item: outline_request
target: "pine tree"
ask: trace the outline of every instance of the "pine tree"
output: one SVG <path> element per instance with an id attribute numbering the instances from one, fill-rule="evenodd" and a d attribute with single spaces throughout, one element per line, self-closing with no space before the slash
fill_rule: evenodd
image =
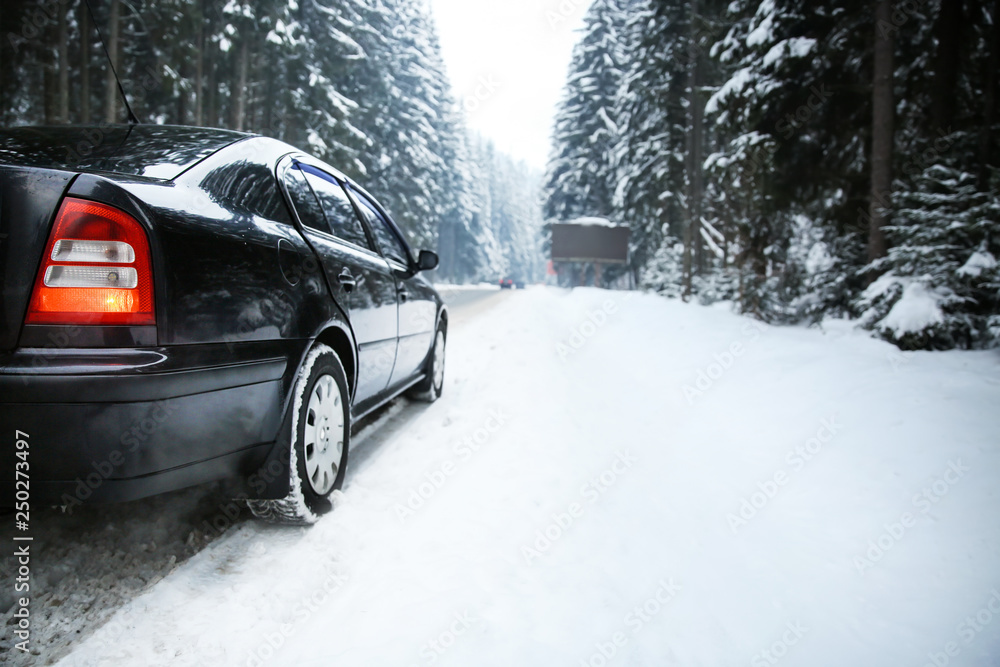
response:
<path id="1" fill-rule="evenodd" d="M 623 41 L 626 16 L 624 8 L 628 3 L 623 0 L 596 0 L 584 18 L 583 36 L 575 48 L 564 98 L 560 106 L 554 125 L 554 147 L 545 179 L 544 217 L 554 221 L 566 221 L 581 217 L 608 217 L 612 216 L 615 181 L 612 152 L 618 133 L 615 117 L 615 105 L 622 79 Z"/>
<path id="2" fill-rule="evenodd" d="M 997 258 L 1000 254 L 1000 171 L 994 174 L 994 187 L 988 192 L 979 191 L 976 174 L 943 165 L 933 165 L 917 177 L 913 189 L 896 192 L 900 203 L 894 212 L 894 224 L 885 228 L 892 245 L 886 257 L 871 267 L 883 274 L 861 297 L 861 306 L 865 308 L 861 323 L 883 337 L 907 349 L 938 349 L 997 346 L 996 315 L 1000 309 L 1000 273 Z"/>
<path id="3" fill-rule="evenodd" d="M 823 312 L 846 312 L 862 284 L 857 272 L 865 264 L 863 232 L 867 233 L 866 133 L 858 129 L 870 126 L 870 97 L 858 83 L 870 58 L 870 49 L 861 32 L 872 24 L 866 11 L 844 12 L 831 2 L 806 2 L 802 0 L 739 0 L 730 6 L 731 28 L 712 50 L 728 77 L 707 105 L 718 132 L 719 151 L 711 161 L 717 178 L 728 184 L 725 208 L 737 232 L 737 260 L 742 288 L 740 308 L 766 318 L 821 317 Z M 838 271 L 815 271 L 821 263 L 804 266 L 793 261 L 821 253 L 829 254 Z M 816 252 L 792 244 L 807 240 L 816 245 Z M 814 230 L 800 234 L 803 223 Z"/>
<path id="4" fill-rule="evenodd" d="M 476 251 L 482 254 L 483 261 L 475 279 L 493 282 L 501 276 L 529 282 L 539 280 L 542 275 L 541 230 L 540 189 L 541 177 L 526 166 L 496 151 L 492 143 L 479 137 L 472 137 L 471 144 L 477 187 L 473 195 L 477 201 L 475 227 L 470 233 L 477 242 Z"/>
<path id="5" fill-rule="evenodd" d="M 626 30 L 627 50 L 630 55 L 623 77 L 615 112 L 619 136 L 614 149 L 616 187 L 614 201 L 617 219 L 629 221 L 632 232 L 631 248 L 634 266 L 645 267 L 662 244 L 673 246 L 684 234 L 686 179 L 686 122 L 685 95 L 689 57 L 687 23 L 682 3 L 636 2 L 630 9 Z"/>

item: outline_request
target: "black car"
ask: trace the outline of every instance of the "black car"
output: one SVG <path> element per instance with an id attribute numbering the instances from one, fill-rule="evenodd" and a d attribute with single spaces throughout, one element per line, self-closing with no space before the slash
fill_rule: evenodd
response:
<path id="1" fill-rule="evenodd" d="M 440 297 L 421 272 L 437 267 L 437 255 L 424 250 L 415 258 L 392 218 L 372 196 L 338 171 L 278 140 L 217 129 L 137 125 L 0 129 L 0 424 L 4 495 L 0 503 L 26 513 L 30 505 L 132 500 L 209 481 L 226 480 L 234 497 L 247 499 L 255 515 L 305 524 L 330 508 L 329 495 L 343 484 L 352 423 L 402 393 L 433 401 L 442 391 L 448 314 Z"/>

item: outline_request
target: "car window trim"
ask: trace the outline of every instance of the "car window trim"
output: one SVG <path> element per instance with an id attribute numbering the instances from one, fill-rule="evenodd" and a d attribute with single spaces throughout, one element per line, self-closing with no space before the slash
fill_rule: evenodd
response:
<path id="1" fill-rule="evenodd" d="M 389 231 L 401 244 L 412 263 L 412 250 L 395 224 L 373 197 L 350 181 L 347 181 L 347 192 L 354 198 L 359 198 L 355 204 L 358 208 L 358 213 L 366 225 L 371 225 L 360 209 L 361 199 L 367 201 L 375 212 L 382 217 L 383 222 L 387 224 Z M 386 255 L 373 230 L 370 231 L 371 236 L 375 238 L 375 244 L 384 259 L 392 265 L 397 266 L 402 271 L 408 271 L 411 266 L 402 264 L 397 260 Z"/>
<path id="2" fill-rule="evenodd" d="M 360 250 L 376 257 L 383 258 L 381 254 L 374 249 L 378 247 L 377 240 L 372 238 L 372 234 L 365 226 L 365 221 L 359 217 L 355 204 L 351 198 L 350 193 L 346 186 L 346 181 L 342 181 L 326 170 L 303 160 L 293 157 L 291 168 L 297 168 L 298 164 L 306 168 L 301 170 L 305 174 L 311 174 L 341 188 L 348 200 L 366 238 L 371 247 L 367 248 L 335 235 L 330 226 L 330 231 L 310 229 L 333 239 L 343 245 Z M 318 196 L 312 188 L 312 184 L 306 180 L 315 197 L 319 200 Z M 326 217 L 325 207 L 323 211 Z M 329 227 L 329 218 L 327 222 Z"/>
<path id="3" fill-rule="evenodd" d="M 383 256 L 368 248 L 363 247 L 341 238 L 328 232 L 307 227 L 310 233 L 313 233 L 319 236 L 324 240 L 331 241 L 348 249 L 354 251 L 359 251 L 364 254 L 376 259 L 385 260 Z"/>
<path id="4" fill-rule="evenodd" d="M 322 233 L 326 233 L 322 230 L 318 230 L 304 221 L 298 207 L 295 202 L 290 192 L 287 180 L 288 178 L 288 172 L 295 168 L 297 158 L 294 154 L 291 153 L 281 156 L 277 162 L 275 175 L 287 206 L 293 212 L 293 223 L 297 222 L 299 227 L 303 230 L 307 230 Z M 311 195 L 322 212 L 322 206 L 315 194 L 314 190 L 307 180 L 304 179 Z M 324 220 L 326 223 L 326 217 L 324 212 Z"/>
<path id="5" fill-rule="evenodd" d="M 302 174 L 302 179 L 316 203 L 322 216 L 326 227 L 319 229 L 312 225 L 302 221 L 303 228 L 315 232 L 326 234 L 332 234 L 332 230 L 330 226 L 330 222 L 322 203 L 312 184 L 306 176 L 306 172 L 299 170 Z M 294 160 L 290 170 L 292 171 L 297 170 Z"/>
<path id="6" fill-rule="evenodd" d="M 278 158 L 275 165 L 275 176 L 278 183 L 280 193 L 284 198 L 287 207 L 292 214 L 293 227 L 296 222 L 304 226 L 296 206 L 291 197 L 286 180 L 287 173 L 294 158 L 292 153 L 287 153 Z"/>
<path id="7" fill-rule="evenodd" d="M 315 234 L 325 241 L 330 241 L 352 251 L 358 251 L 377 259 L 384 259 L 381 255 L 368 248 L 364 248 L 334 235 L 330 232 L 316 229 L 304 222 L 288 190 L 286 179 L 288 171 L 294 168 L 295 163 L 309 164 L 300 159 L 298 155 L 290 153 L 281 157 L 278 161 L 276 172 L 276 176 L 287 206 L 293 212 L 293 222 L 297 222 L 302 231 L 308 234 Z M 315 197 L 311 184 L 305 182 L 310 189 L 310 193 Z M 310 242 L 307 236 L 306 241 Z"/>

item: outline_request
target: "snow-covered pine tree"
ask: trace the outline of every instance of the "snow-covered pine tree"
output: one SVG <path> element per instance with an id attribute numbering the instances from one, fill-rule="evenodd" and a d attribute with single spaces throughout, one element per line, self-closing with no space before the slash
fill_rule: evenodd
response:
<path id="1" fill-rule="evenodd" d="M 708 163 L 725 196 L 720 216 L 730 216 L 737 233 L 736 263 L 740 266 L 741 309 L 769 319 L 803 316 L 820 317 L 824 311 L 846 311 L 862 285 L 856 271 L 864 265 L 864 239 L 857 212 L 867 206 L 865 132 L 857 131 L 870 125 L 870 96 L 861 82 L 868 51 L 864 32 L 870 25 L 870 12 L 843 12 L 834 2 L 795 0 L 737 0 L 729 6 L 731 29 L 713 48 L 713 54 L 728 75 L 707 105 L 718 133 L 719 148 Z M 789 261 L 826 253 L 832 261 L 795 265 Z M 818 248 L 788 248 L 796 240 L 814 243 Z M 816 229 L 802 234 L 803 224 Z"/>
<path id="2" fill-rule="evenodd" d="M 496 151 L 488 142 L 481 156 L 481 167 L 489 181 L 491 210 L 490 215 L 491 226 L 503 252 L 507 267 L 506 275 L 516 280 L 533 281 L 540 277 L 541 259 L 539 230 L 541 225 L 540 212 L 538 207 L 540 175 L 526 165 Z"/>
<path id="3" fill-rule="evenodd" d="M 384 28 L 359 36 L 371 60 L 353 73 L 352 86 L 364 92 L 360 116 L 369 139 L 360 158 L 367 170 L 366 182 L 390 210 L 396 221 L 418 246 L 432 248 L 437 247 L 438 223 L 447 210 L 444 188 L 449 176 L 449 166 L 444 162 L 442 132 L 458 131 L 442 127 L 440 122 L 452 104 L 435 35 L 424 4 L 418 0 L 373 0 L 375 11 L 368 14 L 365 29 L 383 22 Z"/>
<path id="4" fill-rule="evenodd" d="M 708 50 L 722 30 L 719 20 L 726 4 L 718 0 L 692 0 L 669 3 L 640 0 L 631 4 L 625 30 L 628 56 L 615 112 L 620 137 L 615 148 L 616 180 L 615 204 L 618 217 L 629 221 L 633 231 L 633 260 L 643 276 L 678 276 L 678 269 L 669 264 L 679 259 L 673 251 L 678 241 L 684 244 L 681 273 L 685 297 L 695 283 L 706 290 L 707 299 L 728 298 L 727 276 L 713 277 L 714 268 L 728 260 L 726 221 L 718 218 L 709 203 L 722 196 L 718 187 L 706 179 L 706 158 L 716 141 L 714 128 L 703 123 L 707 92 L 720 74 L 718 65 L 708 58 Z M 663 284 L 647 284 L 662 292 Z"/>
<path id="5" fill-rule="evenodd" d="M 494 151 L 492 145 L 482 137 L 470 135 L 469 142 L 473 190 L 472 195 L 476 203 L 476 211 L 471 228 L 463 235 L 459 253 L 469 259 L 476 258 L 476 266 L 468 266 L 467 270 L 472 280 L 492 282 L 505 275 L 509 271 L 510 265 L 499 240 L 493 215 L 497 205 L 493 200 L 496 193 L 493 187 L 493 168 L 492 155 Z"/>
<path id="6" fill-rule="evenodd" d="M 621 83 L 624 54 L 624 34 L 627 0 L 595 0 L 586 14 L 581 38 L 574 50 L 566 90 L 555 119 L 553 148 L 545 178 L 544 217 L 552 221 L 565 221 L 586 216 L 611 217 L 615 179 L 611 151 L 617 139 L 618 129 L 615 119 L 615 104 Z"/>
<path id="7" fill-rule="evenodd" d="M 859 304 L 864 310 L 862 324 L 905 349 L 935 349 L 992 347 L 999 344 L 996 317 L 1000 309 L 1000 205 L 1000 172 L 994 172 L 992 188 L 984 193 L 978 187 L 976 174 L 944 165 L 933 165 L 916 178 L 913 189 L 896 191 L 897 205 L 893 213 L 894 224 L 886 229 L 891 245 L 887 256 L 871 267 L 882 274 L 863 294 Z"/>
<path id="8" fill-rule="evenodd" d="M 441 121 L 451 130 L 442 134 L 442 157 L 448 169 L 444 185 L 445 209 L 439 223 L 437 248 L 442 263 L 436 275 L 444 282 L 462 283 L 472 279 L 481 267 L 488 263 L 481 255 L 479 247 L 474 241 L 476 234 L 475 226 L 481 217 L 481 202 L 475 198 L 476 185 L 478 181 L 476 167 L 470 154 L 469 137 L 459 106 L 453 104 Z"/>
<path id="9" fill-rule="evenodd" d="M 652 0 L 638 0 L 629 4 L 624 38 L 628 57 L 616 105 L 614 118 L 619 131 L 613 154 L 616 184 L 614 196 L 615 217 L 631 225 L 633 265 L 639 269 L 653 268 L 658 275 L 668 275 L 674 270 L 667 266 L 647 267 L 663 244 L 671 248 L 684 236 L 686 111 L 685 96 L 687 82 L 688 30 L 683 3 L 665 3 Z M 659 253 L 661 259 L 670 260 L 670 252 Z"/>
<path id="10" fill-rule="evenodd" d="M 364 21 L 366 14 L 366 0 L 347 0 L 343 2 L 328 0 L 304 0 L 300 3 L 279 6 L 267 26 L 263 41 L 267 48 L 282 64 L 276 69 L 286 77 L 287 83 L 274 92 L 277 110 L 262 125 L 264 131 L 310 151 L 351 176 L 364 174 L 364 166 L 360 159 L 360 149 L 367 140 L 366 133 L 359 128 L 358 101 L 350 80 L 353 72 L 370 58 L 358 41 L 359 31 L 370 30 Z"/>
<path id="11" fill-rule="evenodd" d="M 892 188 L 891 225 L 886 229 L 890 247 L 887 256 L 865 268 L 870 275 L 880 276 L 859 298 L 855 307 L 862 313 L 862 323 L 887 339 L 907 349 L 998 346 L 1000 299 L 996 266 L 1000 217 L 998 210 L 996 76 L 1000 53 L 1000 35 L 996 3 L 962 2 L 932 2 L 900 15 L 885 28 L 895 32 L 905 56 L 897 72 L 897 88 L 905 92 L 897 110 L 897 177 Z"/>

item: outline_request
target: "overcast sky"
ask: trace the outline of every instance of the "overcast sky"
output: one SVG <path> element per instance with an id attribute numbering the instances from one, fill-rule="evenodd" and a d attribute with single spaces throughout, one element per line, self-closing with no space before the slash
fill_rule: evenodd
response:
<path id="1" fill-rule="evenodd" d="M 592 0 L 429 0 L 435 19 L 445 62 L 457 99 L 464 106 L 470 128 L 494 140 L 499 149 L 539 170 L 544 169 L 550 146 L 550 133 L 556 105 L 561 98 L 573 49 L 584 14 Z"/>

